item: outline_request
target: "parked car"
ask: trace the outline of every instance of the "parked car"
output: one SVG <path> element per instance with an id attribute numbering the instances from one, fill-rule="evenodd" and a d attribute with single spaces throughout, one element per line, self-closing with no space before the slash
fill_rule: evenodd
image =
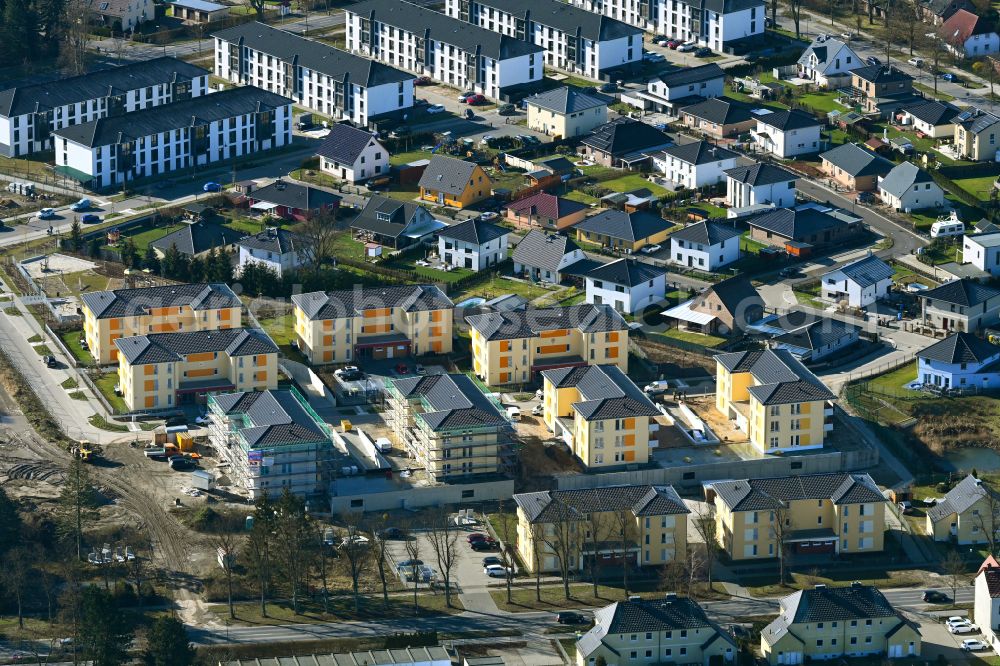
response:
<path id="1" fill-rule="evenodd" d="M 979 627 L 968 622 L 963 623 L 948 624 L 948 631 L 953 634 L 975 633 L 979 633 Z"/>
<path id="2" fill-rule="evenodd" d="M 881 65 L 880 59 L 874 56 L 868 56 L 865 61 L 866 65 L 871 66 L 877 67 Z"/>
<path id="3" fill-rule="evenodd" d="M 470 544 L 476 541 L 484 540 L 488 538 L 488 535 L 484 534 L 480 532 L 473 532 L 467 536 L 467 540 Z"/>
<path id="4" fill-rule="evenodd" d="M 49 355 L 45 355 L 42 359 L 48 368 L 54 368 L 58 367 L 58 362 L 54 356 Z"/>
<path id="5" fill-rule="evenodd" d="M 641 248 L 641 252 L 648 254 L 652 254 L 658 252 L 662 249 L 662 246 L 658 244 L 654 244 L 652 245 L 648 245 Z"/>
<path id="6" fill-rule="evenodd" d="M 439 104 L 435 104 L 427 107 L 427 114 L 435 114 L 442 113 L 446 110 L 444 106 Z"/>
<path id="7" fill-rule="evenodd" d="M 420 76 L 415 79 L 414 84 L 420 86 L 432 85 L 433 82 L 430 76 Z"/>
<path id="8" fill-rule="evenodd" d="M 912 57 L 907 60 L 908 64 L 918 68 L 922 68 L 924 64 L 924 60 L 919 57 Z"/>
<path id="9" fill-rule="evenodd" d="M 480 220 L 485 221 L 491 221 L 495 220 L 499 217 L 499 213 L 492 211 L 486 211 L 479 216 Z"/>
<path id="10" fill-rule="evenodd" d="M 856 199 L 858 203 L 870 203 L 874 201 L 875 197 L 873 193 L 868 191 L 858 192 Z"/>
<path id="11" fill-rule="evenodd" d="M 646 385 L 643 389 L 645 393 L 652 396 L 661 395 L 665 393 L 669 390 L 669 380 L 658 380 Z"/>
<path id="12" fill-rule="evenodd" d="M 506 409 L 506 415 L 509 420 L 514 421 L 520 421 L 521 415 L 519 407 L 515 406 L 508 406 Z"/>
<path id="13" fill-rule="evenodd" d="M 71 210 L 76 211 L 80 211 L 87 210 L 92 207 L 92 202 L 87 198 L 83 198 L 71 205 Z"/>
<path id="14" fill-rule="evenodd" d="M 783 268 L 779 271 L 779 276 L 783 278 L 789 278 L 796 277 L 800 275 L 800 270 L 798 267 L 791 266 Z"/>
<path id="15" fill-rule="evenodd" d="M 496 556 L 488 556 L 482 559 L 483 568 L 493 565 L 502 565 L 502 561 L 500 557 Z"/>
<path id="16" fill-rule="evenodd" d="M 101 222 L 101 218 L 96 214 L 91 213 L 87 213 L 82 215 L 80 219 L 81 223 L 86 224 L 96 224 Z"/>
<path id="17" fill-rule="evenodd" d="M 544 414 L 544 404 L 539 404 L 532 407 L 531 414 L 534 416 L 540 416 Z"/>
<path id="18" fill-rule="evenodd" d="M 945 81 L 952 82 L 954 82 L 956 77 L 951 73 L 945 73 L 941 74 L 940 78 Z"/>
<path id="19" fill-rule="evenodd" d="M 219 183 L 213 182 L 208 182 L 203 185 L 203 192 L 221 192 L 222 187 Z"/>
<path id="20" fill-rule="evenodd" d="M 405 537 L 405 532 L 401 528 L 395 527 L 388 527 L 380 532 L 379 535 L 384 539 L 401 539 Z"/>
<path id="21" fill-rule="evenodd" d="M 666 44 L 669 40 L 669 38 L 663 35 L 655 35 L 650 39 L 651 43 L 662 46 Z"/>
<path id="22" fill-rule="evenodd" d="M 651 63 L 655 63 L 664 62 L 665 58 L 662 54 L 651 52 L 646 52 L 643 56 L 644 60 Z"/>
<path id="23" fill-rule="evenodd" d="M 901 513 L 908 514 L 912 512 L 912 505 L 910 501 L 902 501 L 897 503 L 897 505 Z"/>
<path id="24" fill-rule="evenodd" d="M 677 52 L 689 52 L 694 51 L 698 48 L 696 43 L 691 42 L 687 42 L 677 47 Z"/>
<path id="25" fill-rule="evenodd" d="M 486 540 L 476 541 L 471 544 L 471 549 L 474 551 L 491 551 L 500 549 L 498 543 L 493 538 L 489 538 Z"/>
<path id="26" fill-rule="evenodd" d="M 487 101 L 486 97 L 480 94 L 476 94 L 465 99 L 465 103 L 469 105 L 478 105 L 485 104 Z"/>
<path id="27" fill-rule="evenodd" d="M 419 559 L 408 559 L 398 563 L 397 569 L 409 568 L 423 565 L 425 563 Z"/>
<path id="28" fill-rule="evenodd" d="M 195 425 L 207 425 L 210 423 L 210 419 L 205 415 L 200 415 L 195 418 Z"/>
<path id="29" fill-rule="evenodd" d="M 507 116 L 516 114 L 516 108 L 514 104 L 510 103 L 506 103 L 498 106 L 498 114 L 502 116 Z"/>
<path id="30" fill-rule="evenodd" d="M 538 145 L 542 142 L 538 138 L 532 135 L 518 135 L 518 139 L 524 143 L 530 145 Z"/>
<path id="31" fill-rule="evenodd" d="M 983 642 L 977 639 L 966 639 L 962 641 L 961 648 L 962 650 L 971 651 L 979 651 L 987 649 L 988 646 Z"/>
<path id="32" fill-rule="evenodd" d="M 557 613 L 556 618 L 557 623 L 562 624 L 583 624 L 587 622 L 586 617 L 581 613 L 574 611 L 562 611 Z"/>
<path id="33" fill-rule="evenodd" d="M 673 39 L 668 41 L 666 45 L 668 49 L 676 49 L 684 43 L 681 40 Z"/>
<path id="34" fill-rule="evenodd" d="M 508 572 L 513 573 L 513 571 L 508 568 L 501 565 L 491 565 L 484 568 L 484 573 L 490 577 L 502 578 L 507 576 Z"/>
<path id="35" fill-rule="evenodd" d="M 699 58 L 708 57 L 714 54 L 711 49 L 707 47 L 701 47 L 694 51 L 694 56 Z"/>
<path id="36" fill-rule="evenodd" d="M 945 594 L 936 590 L 926 590 L 922 596 L 922 601 L 929 603 L 948 603 L 951 599 Z"/>
<path id="37" fill-rule="evenodd" d="M 43 220 L 50 219 L 55 217 L 55 209 L 47 207 L 42 209 L 38 211 L 37 217 Z"/>
<path id="38" fill-rule="evenodd" d="M 354 534 L 356 535 L 346 536 L 342 538 L 340 543 L 341 547 L 344 547 L 352 545 L 359 547 L 366 547 L 370 545 L 370 540 L 365 535 Z"/>
<path id="39" fill-rule="evenodd" d="M 597 89 L 601 92 L 615 92 L 618 88 L 617 84 L 613 82 L 607 82 L 603 84 Z"/>
<path id="40" fill-rule="evenodd" d="M 848 41 L 848 42 L 854 39 L 855 35 L 852 33 L 848 32 L 844 32 L 840 34 L 840 36 L 844 41 Z"/>

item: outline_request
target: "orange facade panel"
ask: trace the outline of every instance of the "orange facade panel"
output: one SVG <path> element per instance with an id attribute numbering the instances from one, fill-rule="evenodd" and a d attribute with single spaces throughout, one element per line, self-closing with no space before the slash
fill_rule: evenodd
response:
<path id="1" fill-rule="evenodd" d="M 625 462 L 634 462 L 635 458 L 635 451 L 623 451 L 623 458 Z"/>
<path id="2" fill-rule="evenodd" d="M 500 368 L 506 368 L 510 367 L 510 357 L 506 356 L 502 356 L 504 357 L 500 357 L 499 364 Z"/>
<path id="3" fill-rule="evenodd" d="M 146 396 L 144 402 L 144 407 L 148 409 L 153 408 L 154 406 L 154 396 Z"/>
<path id="4" fill-rule="evenodd" d="M 635 447 L 635 434 L 631 434 L 624 436 L 624 443 L 623 441 L 625 447 Z"/>
<path id="5" fill-rule="evenodd" d="M 540 337 L 544 339 L 549 338 L 562 337 L 568 335 L 568 330 L 564 329 L 556 329 L 548 331 L 544 331 L 540 333 Z"/>
<path id="6" fill-rule="evenodd" d="M 144 390 L 145 392 L 149 392 L 154 391 L 154 387 L 155 385 L 154 380 L 145 380 L 144 383 Z"/>
<path id="7" fill-rule="evenodd" d="M 443 343 L 440 341 L 431 341 L 431 351 L 435 353 L 441 353 L 443 349 Z"/>
<path id="8" fill-rule="evenodd" d="M 187 378 L 198 377 L 202 377 L 211 376 L 216 374 L 216 368 L 203 368 L 205 369 L 188 370 L 186 374 Z"/>
<path id="9" fill-rule="evenodd" d="M 430 322 L 441 322 L 443 319 L 443 312 L 440 310 L 430 311 Z"/>
<path id="10" fill-rule="evenodd" d="M 369 318 L 384 317 L 391 315 L 391 308 L 382 308 L 380 309 L 373 309 L 364 311 L 361 315 L 365 318 Z"/>
<path id="11" fill-rule="evenodd" d="M 187 356 L 187 362 L 201 362 L 213 360 L 215 357 L 213 352 L 203 352 L 201 353 L 192 353 Z"/>
<path id="12" fill-rule="evenodd" d="M 434 326 L 429 329 L 429 335 L 432 337 L 440 337 L 442 334 L 442 328 L 439 326 Z"/>
<path id="13" fill-rule="evenodd" d="M 567 344 L 555 344 L 553 345 L 544 345 L 539 348 L 539 354 L 560 354 L 564 353 L 569 350 Z"/>
<path id="14" fill-rule="evenodd" d="M 615 331 L 607 333 L 607 342 L 618 342 L 619 338 L 619 332 Z"/>
<path id="15" fill-rule="evenodd" d="M 223 309 L 220 313 L 220 318 L 225 321 L 227 321 L 231 319 L 231 310 L 229 309 Z"/>
<path id="16" fill-rule="evenodd" d="M 153 365 L 146 365 L 144 368 L 144 375 L 153 375 L 155 369 Z"/>
<path id="17" fill-rule="evenodd" d="M 510 351 L 511 347 L 511 341 L 507 340 L 501 340 L 500 343 L 500 352 L 506 352 Z"/>
<path id="18" fill-rule="evenodd" d="M 331 362 L 333 359 L 333 354 L 332 350 L 328 351 L 323 352 L 323 361 L 326 362 Z"/>
<path id="19" fill-rule="evenodd" d="M 616 347 L 612 347 L 607 349 L 606 356 L 609 359 L 617 359 L 619 356 L 619 349 Z"/>

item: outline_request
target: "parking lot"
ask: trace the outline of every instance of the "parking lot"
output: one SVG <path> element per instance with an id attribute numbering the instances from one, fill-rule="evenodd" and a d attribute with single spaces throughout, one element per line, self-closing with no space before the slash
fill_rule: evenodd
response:
<path id="1" fill-rule="evenodd" d="M 932 617 L 923 617 L 919 619 L 922 640 L 922 657 L 930 661 L 943 657 L 947 664 L 980 664 L 991 663 L 996 654 L 991 650 L 985 650 L 974 654 L 961 649 L 962 641 L 970 638 L 982 640 L 983 636 L 979 633 L 953 634 L 949 632 L 942 618 Z M 954 614 L 962 615 L 962 611 Z"/>
<path id="2" fill-rule="evenodd" d="M 458 533 L 457 540 L 457 556 L 451 575 L 453 589 L 461 593 L 482 592 L 486 590 L 490 579 L 483 571 L 483 561 L 485 557 L 498 556 L 498 550 L 484 551 L 474 551 L 467 539 L 473 532 L 488 533 L 486 529 L 470 529 L 456 528 Z M 416 553 L 416 559 L 422 560 L 424 565 L 434 570 L 437 578 L 431 583 L 419 582 L 418 586 L 424 588 L 435 587 L 440 590 L 443 585 L 443 580 L 429 533 L 425 530 L 411 533 L 408 538 L 414 541 L 409 550 L 407 540 L 394 540 L 388 543 L 387 551 L 394 571 L 398 571 L 398 563 L 411 559 L 411 553 Z"/>

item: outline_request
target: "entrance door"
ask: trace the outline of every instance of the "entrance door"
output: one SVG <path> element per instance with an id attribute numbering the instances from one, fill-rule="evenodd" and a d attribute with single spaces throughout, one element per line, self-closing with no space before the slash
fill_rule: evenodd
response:
<path id="1" fill-rule="evenodd" d="M 888 656 L 891 658 L 898 658 L 903 656 L 903 645 L 889 645 Z"/>

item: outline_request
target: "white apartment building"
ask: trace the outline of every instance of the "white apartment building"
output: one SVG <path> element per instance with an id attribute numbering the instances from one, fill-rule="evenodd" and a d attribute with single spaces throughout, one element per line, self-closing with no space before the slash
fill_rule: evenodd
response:
<path id="1" fill-rule="evenodd" d="M 697 189 L 722 183 L 726 178 L 725 171 L 736 167 L 738 154 L 733 151 L 702 141 L 691 142 L 691 143 L 675 145 L 653 155 L 653 164 L 656 170 L 660 171 L 666 180 L 688 189 Z"/>
<path id="2" fill-rule="evenodd" d="M 617 20 L 570 5 L 559 0 L 447 0 L 446 13 L 450 16 L 502 34 L 531 42 L 545 49 L 545 64 L 551 67 L 582 74 L 596 80 L 603 71 L 642 61 L 642 30 Z"/>
<path id="3" fill-rule="evenodd" d="M 52 148 L 52 131 L 106 117 L 118 115 L 203 95 L 207 93 L 209 71 L 172 57 L 161 57 L 47 83 L 16 87 L 0 91 L 0 156 L 17 157 Z"/>
<path id="4" fill-rule="evenodd" d="M 500 99 L 504 90 L 540 82 L 544 72 L 544 48 L 527 41 L 493 32 L 403 0 L 366 0 L 346 7 L 346 41 L 348 50 L 460 89 L 474 91 L 496 100 Z"/>
<path id="5" fill-rule="evenodd" d="M 665 35 L 686 41 L 692 41 L 717 51 L 722 51 L 736 41 L 764 34 L 765 24 L 765 2 L 761 0 L 572 0 L 573 5 L 619 20 L 647 31 Z"/>
<path id="6" fill-rule="evenodd" d="M 56 171 L 68 175 L 97 190 L 118 186 L 137 179 L 159 176 L 192 166 L 204 166 L 291 144 L 292 100 L 252 87 L 240 87 L 120 116 L 108 117 L 54 131 Z"/>
<path id="7" fill-rule="evenodd" d="M 297 105 L 338 120 L 348 120 L 364 127 L 374 118 L 390 114 L 405 114 L 414 104 L 414 76 L 402 71 L 332 47 L 258 22 L 253 22 L 222 30 L 213 34 L 215 42 L 215 75 L 228 81 L 254 86 L 293 99 Z"/>

